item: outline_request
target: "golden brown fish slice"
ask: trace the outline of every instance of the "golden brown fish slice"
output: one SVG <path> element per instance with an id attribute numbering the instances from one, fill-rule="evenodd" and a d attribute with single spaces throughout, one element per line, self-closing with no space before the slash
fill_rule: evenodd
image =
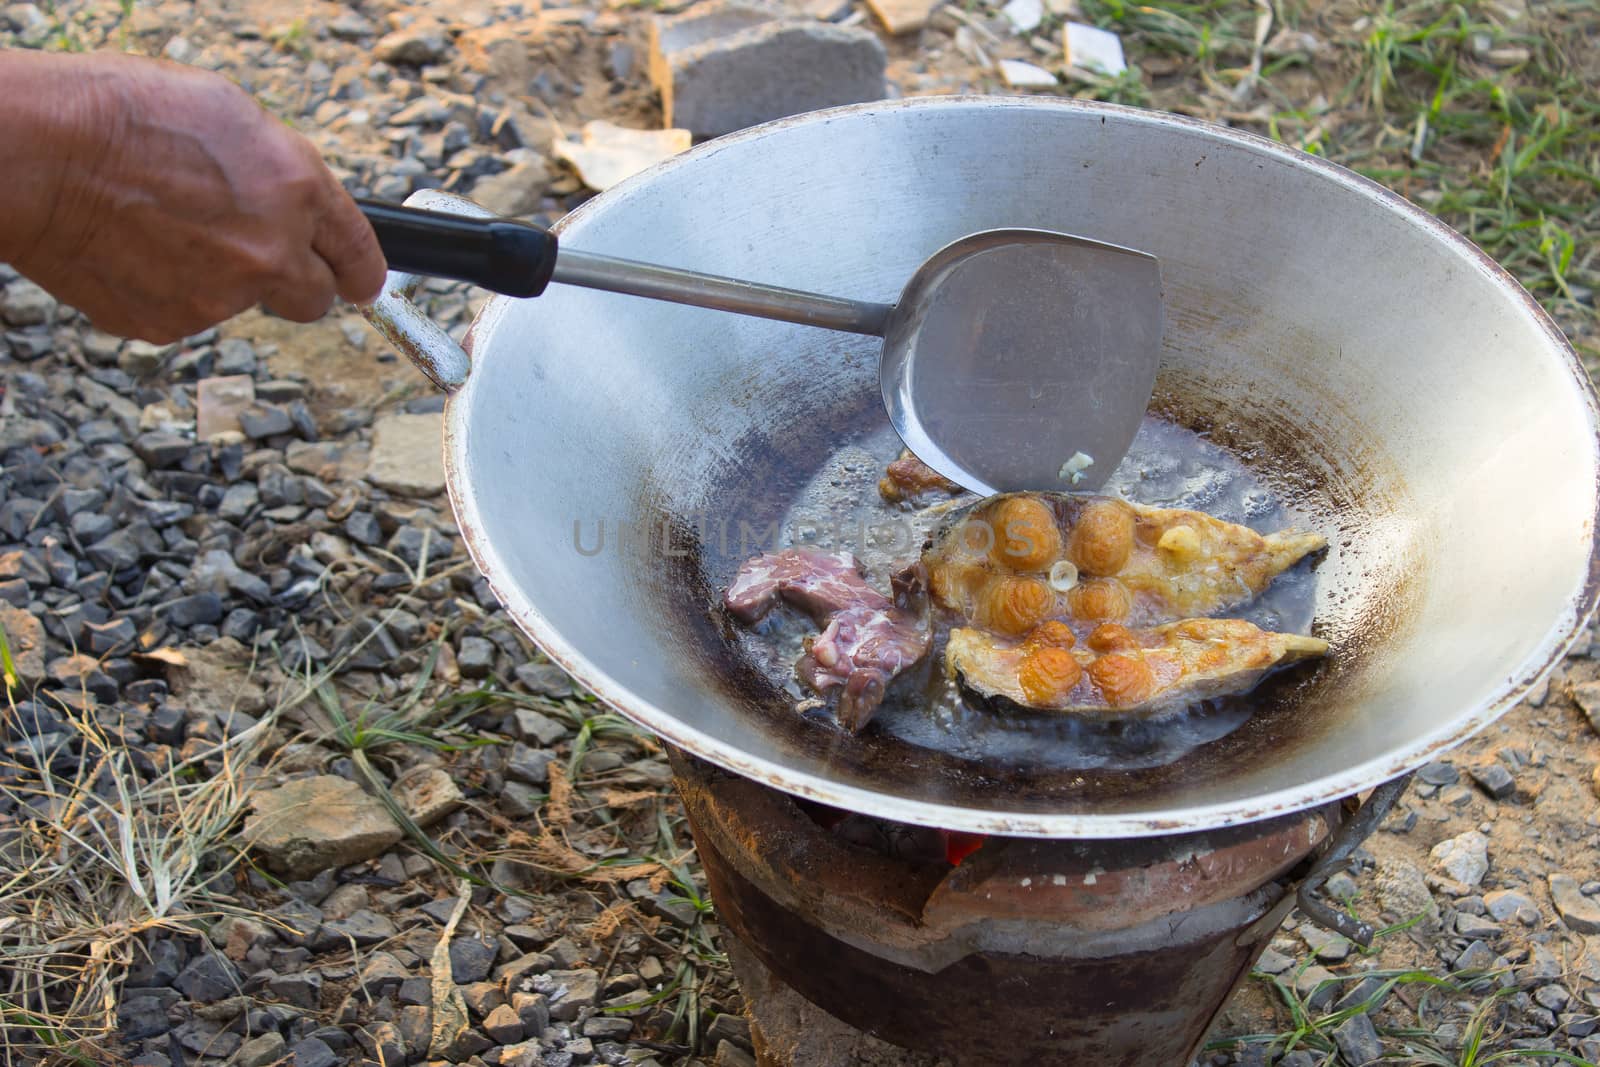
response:
<path id="1" fill-rule="evenodd" d="M 1319 534 L 1291 531 L 1267 535 L 1193 510 L 1153 508 L 1110 497 L 1032 492 L 990 497 L 945 523 L 923 555 L 935 601 L 985 629 L 1016 637 L 1044 619 L 1063 619 L 1088 625 L 1108 621 L 1150 624 L 1213 614 L 1246 603 L 1264 591 L 1273 578 L 1327 543 Z"/>
<path id="2" fill-rule="evenodd" d="M 1134 632 L 1113 624 L 1098 628 L 1080 645 L 1058 624 L 1047 623 L 1020 641 L 1007 640 L 969 627 L 951 631 L 945 653 L 946 669 L 968 695 L 995 710 L 1034 710 L 1098 716 L 1138 716 L 1250 690 L 1271 670 L 1297 661 L 1324 655 L 1330 646 L 1319 638 L 1263 631 L 1247 621 L 1232 619 L 1192 619 Z"/>

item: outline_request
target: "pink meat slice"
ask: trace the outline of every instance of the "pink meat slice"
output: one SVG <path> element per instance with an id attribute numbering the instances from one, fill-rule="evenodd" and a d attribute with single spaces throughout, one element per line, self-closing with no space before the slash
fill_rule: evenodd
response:
<path id="1" fill-rule="evenodd" d="M 895 576 L 893 583 L 899 604 L 867 584 L 858 561 L 849 553 L 801 547 L 765 554 L 744 562 L 724 597 L 728 611 L 747 625 L 760 620 L 782 599 L 805 611 L 821 629 L 795 667 L 798 677 L 821 696 L 839 692 L 836 714 L 841 724 L 853 732 L 862 729 L 874 714 L 894 678 L 920 661 L 928 652 L 932 634 L 924 619 L 925 605 L 920 582 L 910 569 Z"/>

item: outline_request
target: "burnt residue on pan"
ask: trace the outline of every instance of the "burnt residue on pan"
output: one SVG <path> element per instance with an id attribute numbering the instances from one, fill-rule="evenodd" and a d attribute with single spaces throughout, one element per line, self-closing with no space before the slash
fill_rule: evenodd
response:
<path id="1" fill-rule="evenodd" d="M 1386 644 L 1409 624 L 1422 591 L 1405 553 L 1379 548 L 1376 533 L 1408 507 L 1404 488 L 1334 397 L 1314 414 L 1251 398 L 1251 392 L 1194 375 L 1163 371 L 1151 413 L 1221 446 L 1274 491 L 1298 525 L 1324 532 L 1333 541 L 1341 592 L 1319 581 L 1316 632 L 1335 643 L 1326 665 L 1275 675 L 1250 696 L 1249 712 L 1226 732 L 1161 765 L 1130 767 L 1065 767 L 950 752 L 905 740 L 875 726 L 853 737 L 827 717 L 797 714 L 794 697 L 739 651 L 740 632 L 718 610 L 722 590 L 750 547 L 724 535 L 715 517 L 736 517 L 758 531 L 785 518 L 793 499 L 839 449 L 881 433 L 885 419 L 875 389 L 841 389 L 832 408 L 755 428 L 724 451 L 729 458 L 696 488 L 690 505 L 669 498 L 662 488 L 682 481 L 666 474 L 641 478 L 640 512 L 664 516 L 674 552 L 649 559 L 643 589 L 646 605 L 677 647 L 751 728 L 780 750 L 826 760 L 837 779 L 858 783 L 914 778 L 925 784 L 918 792 L 954 805 L 1048 812 L 1078 809 L 1091 800 L 1101 809 L 1134 806 L 1198 780 L 1222 776 L 1294 753 L 1339 727 L 1339 710 L 1351 707 Z"/>

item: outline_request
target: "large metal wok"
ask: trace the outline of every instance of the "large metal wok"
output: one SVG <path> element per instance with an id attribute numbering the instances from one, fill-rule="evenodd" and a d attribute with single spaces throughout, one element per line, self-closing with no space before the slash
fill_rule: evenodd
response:
<path id="1" fill-rule="evenodd" d="M 793 711 L 793 699 L 741 663 L 711 608 L 741 554 L 736 537 L 701 536 L 705 515 L 762 530 L 839 445 L 883 431 L 872 340 L 568 287 L 534 301 L 490 300 L 460 350 L 404 299 L 405 277 L 394 276 L 374 318 L 450 394 L 445 447 L 451 499 L 473 557 L 520 626 L 554 659 L 611 705 L 673 743 L 742 775 L 843 808 L 944 828 L 1044 836 L 1139 836 L 1253 820 L 1353 794 L 1419 765 L 1495 720 L 1558 659 L 1596 602 L 1597 405 L 1586 375 L 1550 320 L 1504 271 L 1456 234 L 1407 202 L 1338 167 L 1252 136 L 1165 115 L 1067 101 L 941 98 L 855 107 L 799 117 L 712 142 L 601 195 L 561 222 L 561 238 L 590 251 L 888 301 L 920 261 L 957 236 L 996 226 L 1063 230 L 1152 252 L 1163 261 L 1168 322 L 1156 407 L 1235 452 L 1286 501 L 1297 524 L 1326 533 L 1333 547 L 1317 571 L 1317 631 L 1335 643 L 1328 664 L 1230 734 L 1166 766 L 1140 771 L 1063 771 L 916 746 L 872 731 L 858 738 Z M 461 200 L 421 193 L 410 202 L 459 212 Z"/>

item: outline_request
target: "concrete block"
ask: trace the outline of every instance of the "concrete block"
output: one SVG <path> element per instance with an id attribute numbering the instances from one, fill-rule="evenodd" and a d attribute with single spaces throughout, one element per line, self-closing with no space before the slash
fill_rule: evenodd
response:
<path id="1" fill-rule="evenodd" d="M 715 2 L 700 5 L 680 15 L 658 18 L 652 23 L 650 77 L 662 95 L 666 127 L 687 128 L 697 136 L 716 136 L 753 125 L 825 107 L 883 99 L 887 94 L 885 48 L 871 32 L 787 16 L 775 9 L 746 2 Z"/>

